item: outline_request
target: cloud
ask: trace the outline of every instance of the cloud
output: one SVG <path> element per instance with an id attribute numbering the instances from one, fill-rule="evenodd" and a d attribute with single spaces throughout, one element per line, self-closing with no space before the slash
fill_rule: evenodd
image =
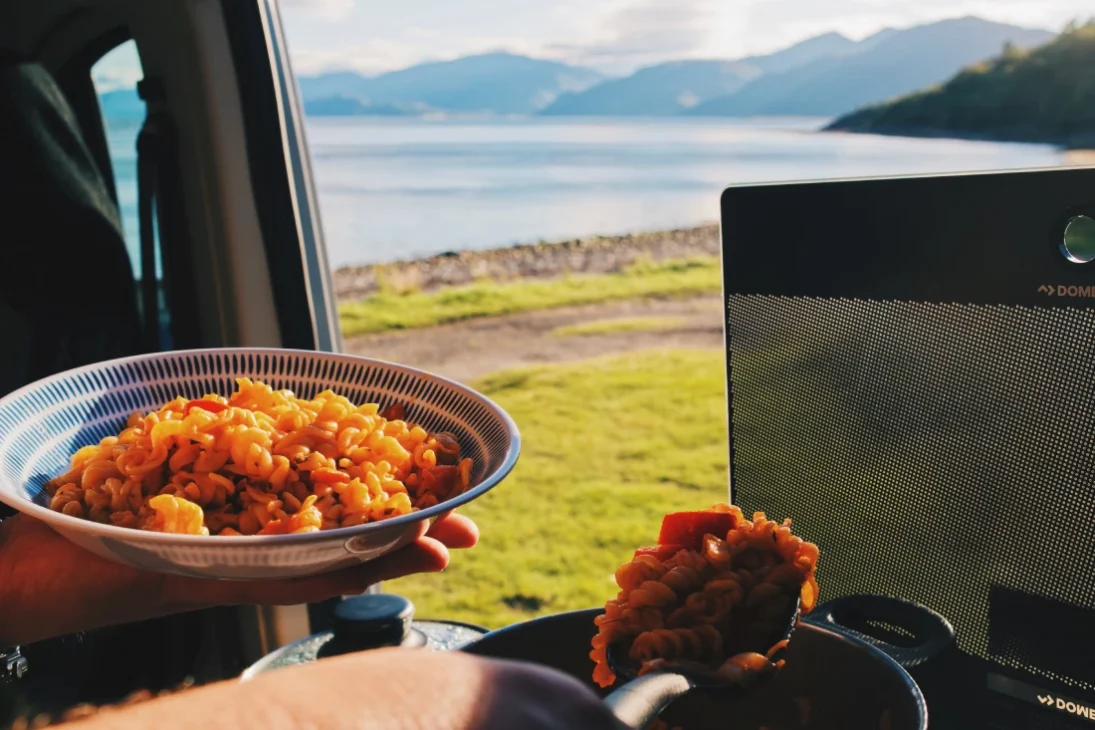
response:
<path id="1" fill-rule="evenodd" d="M 354 0 L 282 0 L 286 9 L 294 66 L 301 74 L 330 69 L 351 69 L 373 74 L 419 63 L 499 50 L 594 67 L 612 74 L 626 74 L 641 66 L 686 58 L 737 58 L 774 51 L 818 34 L 834 31 L 859 39 L 886 27 L 902 27 L 969 14 L 1030 27 L 1058 30 L 1072 17 L 1091 15 L 1090 0 L 919 0 L 915 3 L 892 0 L 519 0 L 379 0 L 368 4 Z"/>
<path id="2" fill-rule="evenodd" d="M 615 0 L 599 3 L 594 0 L 568 0 L 562 3 L 557 16 L 580 28 L 573 41 L 544 44 L 545 54 L 560 60 L 591 65 L 610 72 L 625 73 L 640 66 L 681 58 L 739 58 L 758 53 L 768 53 L 823 33 L 837 31 L 853 38 L 863 38 L 886 27 L 899 28 L 967 15 L 1034 28 L 1060 30 L 1069 19 L 1093 14 L 1087 9 L 1091 0 L 920 0 L 903 4 L 892 0 Z"/>
<path id="3" fill-rule="evenodd" d="M 138 68 L 128 70 L 115 69 L 93 73 L 93 81 L 98 93 L 104 93 L 120 89 L 134 88 L 143 77 L 143 72 Z"/>
<path id="4" fill-rule="evenodd" d="M 1091 0 L 919 0 L 915 3 L 895 3 L 890 0 L 821 0 L 817 2 L 804 2 L 800 0 L 765 0 L 751 2 L 746 15 L 746 24 L 754 38 L 783 42 L 790 38 L 796 39 L 835 30 L 854 38 L 862 38 L 886 27 L 900 28 L 968 15 L 972 15 L 999 22 L 1059 31 L 1070 18 L 1085 14 L 1084 8 Z"/>
<path id="5" fill-rule="evenodd" d="M 582 41 L 545 45 L 544 52 L 551 56 L 608 70 L 630 70 L 638 66 L 671 58 L 693 57 L 702 54 L 709 43 L 711 32 L 711 21 L 715 13 L 715 0 L 633 0 L 613 3 L 601 13 L 590 14 Z"/>
<path id="6" fill-rule="evenodd" d="M 342 46 L 332 49 L 292 50 L 292 61 L 294 72 L 299 75 L 307 75 L 332 70 L 353 70 L 368 75 L 372 75 L 386 71 L 409 66 L 424 61 L 421 47 L 411 44 L 389 41 L 371 41 L 349 46 Z"/>
<path id="7" fill-rule="evenodd" d="M 326 50 L 294 50 L 291 55 L 295 74 L 306 75 L 335 70 L 352 70 L 367 75 L 373 75 L 431 61 L 444 61 L 481 53 L 500 51 L 535 56 L 540 54 L 541 48 L 525 39 L 484 36 L 452 36 L 443 32 L 420 28 L 410 28 L 405 31 L 405 37 L 398 40 L 373 40 Z"/>
<path id="8" fill-rule="evenodd" d="M 133 88 L 143 76 L 142 66 L 134 43 L 129 41 L 113 49 L 98 61 L 92 68 L 92 77 L 98 92 L 103 93 L 124 88 Z"/>
<path id="9" fill-rule="evenodd" d="M 288 10 L 312 13 L 329 20 L 339 20 L 345 18 L 354 10 L 355 0 L 281 0 L 282 7 Z"/>

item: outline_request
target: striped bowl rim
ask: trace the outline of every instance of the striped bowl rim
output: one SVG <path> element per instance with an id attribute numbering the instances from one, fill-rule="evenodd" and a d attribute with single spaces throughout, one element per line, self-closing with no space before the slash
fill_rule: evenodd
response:
<path id="1" fill-rule="evenodd" d="M 106 360 L 57 373 L 24 386 L 0 399 L 0 410 L 8 403 L 48 385 L 74 376 L 128 363 L 151 361 L 168 357 L 191 355 L 287 355 L 310 359 L 346 361 L 377 366 L 437 383 L 456 391 L 481 404 L 504 424 L 509 438 L 509 445 L 502 463 L 476 486 L 457 496 L 416 512 L 350 527 L 344 527 L 304 534 L 252 536 L 203 536 L 156 532 L 104 524 L 63 514 L 16 495 L 0 491 L 0 501 L 19 511 L 35 517 L 46 523 L 90 534 L 133 542 L 152 543 L 181 543 L 191 546 L 225 547 L 229 546 L 292 545 L 354 537 L 420 521 L 433 520 L 438 516 L 476 499 L 506 478 L 516 465 L 521 449 L 521 438 L 517 425 L 505 410 L 491 399 L 475 390 L 456 381 L 416 368 L 375 358 L 339 353 L 288 348 L 239 347 L 235 348 L 200 348 L 152 353 Z M 62 405 L 65 401 L 59 400 L 53 405 Z"/>

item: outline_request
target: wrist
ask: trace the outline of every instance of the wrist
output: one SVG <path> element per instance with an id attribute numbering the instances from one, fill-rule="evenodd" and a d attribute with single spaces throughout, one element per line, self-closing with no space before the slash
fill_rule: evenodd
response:
<path id="1" fill-rule="evenodd" d="M 14 598 L 9 595 L 13 580 L 13 566 L 9 565 L 10 557 L 6 560 L 6 555 L 10 555 L 10 551 L 5 549 L 7 538 L 7 522 L 8 514 L 2 511 L 8 507 L 0 502 L 0 674 L 3 669 L 3 656 L 17 648 L 19 641 L 17 637 L 12 634 L 11 620 L 4 609 L 14 604 Z"/>
<path id="2" fill-rule="evenodd" d="M 27 672 L 27 663 L 15 641 L 6 637 L 4 627 L 5 621 L 0 615 L 0 683 L 11 682 L 19 679 Z M 4 557 L 4 520 L 11 515 L 5 511 L 9 509 L 6 505 L 0 504 L 0 606 L 6 605 L 8 601 L 3 594 L 4 587 L 10 585 L 9 577 L 11 572 L 10 567 L 5 565 Z"/>

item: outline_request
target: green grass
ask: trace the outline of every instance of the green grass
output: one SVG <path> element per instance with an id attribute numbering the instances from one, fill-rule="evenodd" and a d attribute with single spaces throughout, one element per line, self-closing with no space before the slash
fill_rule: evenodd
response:
<path id="1" fill-rule="evenodd" d="M 663 331 L 678 328 L 688 320 L 681 317 L 661 317 L 650 316 L 646 317 L 620 318 L 598 320 L 581 324 L 560 327 L 553 330 L 551 334 L 556 337 L 566 337 L 610 334 L 649 331 Z"/>
<path id="2" fill-rule="evenodd" d="M 635 298 L 661 296 L 687 296 L 717 291 L 721 288 L 721 269 L 717 257 L 637 263 L 616 274 L 574 275 L 546 281 L 484 282 L 427 293 L 384 290 L 362 301 L 345 303 L 340 306 L 340 316 L 343 333 L 348 336 L 366 333 L 424 327 L 475 318 L 565 306 Z"/>
<path id="3" fill-rule="evenodd" d="M 481 527 L 481 543 L 474 550 L 455 552 L 451 567 L 441 575 L 414 576 L 386 584 L 384 589 L 405 595 L 415 603 L 417 616 L 462 620 L 497 627 L 544 614 L 599 605 L 616 593 L 612 575 L 638 546 L 654 542 L 663 513 L 728 501 L 724 358 L 721 352 L 672 350 L 632 353 L 569 364 L 507 370 L 484 378 L 474 385 L 502 405 L 518 422 L 524 441 L 523 453 L 513 475 L 491 492 L 461 509 Z"/>

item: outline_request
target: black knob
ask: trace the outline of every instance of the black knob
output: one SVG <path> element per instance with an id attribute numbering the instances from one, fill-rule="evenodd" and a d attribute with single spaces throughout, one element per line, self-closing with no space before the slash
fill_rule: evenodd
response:
<path id="1" fill-rule="evenodd" d="M 404 597 L 388 594 L 373 594 L 347 598 L 339 602 L 333 613 L 333 637 L 322 653 L 330 655 L 359 651 L 387 646 L 403 645 L 410 634 L 414 610 L 413 604 Z"/>

